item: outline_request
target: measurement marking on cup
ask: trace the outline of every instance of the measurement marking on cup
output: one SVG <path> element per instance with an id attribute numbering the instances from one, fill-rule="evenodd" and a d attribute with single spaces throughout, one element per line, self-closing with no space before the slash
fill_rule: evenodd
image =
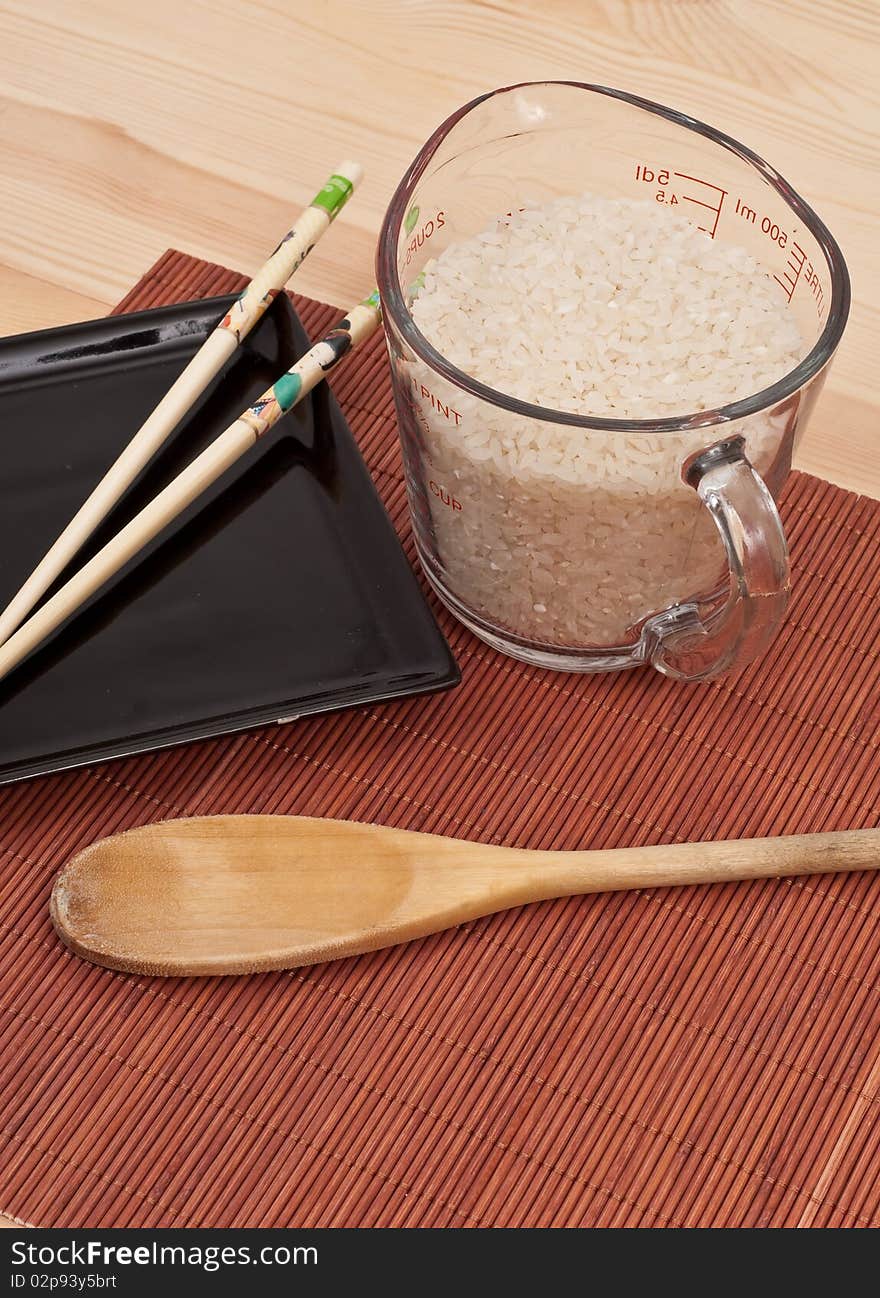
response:
<path id="1" fill-rule="evenodd" d="M 774 275 L 774 279 L 780 286 L 790 302 L 806 262 L 806 253 L 796 242 L 792 241 L 791 251 L 782 276 Z"/>
<path id="2" fill-rule="evenodd" d="M 682 202 L 687 202 L 700 207 L 713 214 L 711 225 L 701 224 L 696 227 L 714 239 L 727 190 L 702 179 L 680 172 L 670 172 L 668 168 L 651 167 L 643 163 L 638 163 L 635 169 L 635 180 L 658 187 L 653 196 L 658 203 L 674 206 Z M 672 177 L 685 181 L 693 185 L 704 186 L 704 198 L 699 198 L 693 193 L 684 192 L 683 189 L 670 183 Z"/>
<path id="3" fill-rule="evenodd" d="M 790 301 L 798 284 L 803 281 L 815 301 L 817 312 L 821 318 L 824 313 L 824 293 L 819 275 L 805 251 L 796 241 L 792 240 L 789 259 L 782 277 L 774 276 L 775 281 L 780 284 Z"/>
<path id="4" fill-rule="evenodd" d="M 431 491 L 442 503 L 454 512 L 462 512 L 462 507 L 461 502 L 456 499 L 449 491 L 432 479 L 431 479 L 428 484 Z"/>
<path id="5" fill-rule="evenodd" d="M 706 189 L 714 191 L 718 197 L 711 203 L 689 194 L 682 194 L 683 200 L 706 208 L 714 213 L 714 219 L 710 230 L 705 224 L 697 227 L 709 235 L 714 240 L 724 201 L 728 191 L 716 185 L 686 173 L 674 172 L 675 177 L 706 187 Z"/>
<path id="6" fill-rule="evenodd" d="M 808 259 L 806 251 L 793 238 L 790 231 L 783 228 L 768 215 L 759 215 L 758 211 L 738 197 L 735 202 L 734 214 L 758 229 L 781 250 L 788 250 L 788 258 L 783 272 L 772 276 L 790 303 L 801 278 L 810 291 L 816 304 L 818 314 L 822 317 L 824 310 L 824 293 L 818 273 Z"/>
<path id="7" fill-rule="evenodd" d="M 735 213 L 751 223 L 755 223 L 757 214 L 755 210 L 749 206 L 743 203 L 741 198 L 737 198 L 735 205 Z"/>
<path id="8" fill-rule="evenodd" d="M 742 201 L 739 196 L 736 200 L 734 212 L 743 220 L 760 229 L 762 233 L 784 250 L 788 243 L 789 233 L 767 215 L 763 215 L 758 223 L 758 211 Z"/>
<path id="9" fill-rule="evenodd" d="M 458 427 L 462 421 L 462 416 L 455 408 L 443 402 L 432 392 L 417 379 L 413 375 L 412 384 L 418 398 L 423 401 L 428 401 L 433 409 L 447 421 L 453 421 Z"/>
<path id="10" fill-rule="evenodd" d="M 434 216 L 423 222 L 407 245 L 404 264 L 408 265 L 426 241 L 431 238 L 434 233 L 445 225 L 445 211 L 437 211 Z M 409 220 L 415 212 L 415 222 L 419 216 L 419 208 L 413 207 L 408 215 Z"/>

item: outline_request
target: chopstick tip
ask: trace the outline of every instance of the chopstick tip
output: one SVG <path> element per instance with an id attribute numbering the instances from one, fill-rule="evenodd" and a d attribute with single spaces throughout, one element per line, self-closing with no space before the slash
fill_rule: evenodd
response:
<path id="1" fill-rule="evenodd" d="M 344 160 L 336 169 L 335 174 L 341 176 L 349 181 L 353 188 L 357 187 L 363 178 L 364 174 L 364 169 L 359 163 L 349 160 Z"/>

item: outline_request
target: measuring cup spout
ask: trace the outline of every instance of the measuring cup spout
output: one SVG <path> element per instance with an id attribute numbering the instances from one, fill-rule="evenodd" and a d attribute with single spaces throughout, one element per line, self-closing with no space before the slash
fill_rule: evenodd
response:
<path id="1" fill-rule="evenodd" d="M 650 619 L 643 628 L 642 645 L 645 660 L 670 677 L 693 681 L 707 679 L 746 665 L 760 655 L 775 632 L 786 610 L 790 591 L 789 554 L 781 519 L 769 490 L 746 456 L 744 439 L 738 435 L 718 443 L 692 458 L 685 466 L 683 477 L 697 492 L 715 522 L 726 553 L 730 575 L 730 591 L 726 602 L 720 610 L 696 602 L 678 605 Z"/>

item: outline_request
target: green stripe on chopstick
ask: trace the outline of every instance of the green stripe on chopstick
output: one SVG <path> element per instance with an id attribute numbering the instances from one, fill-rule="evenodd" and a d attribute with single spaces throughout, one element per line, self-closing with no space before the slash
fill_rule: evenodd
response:
<path id="1" fill-rule="evenodd" d="M 328 179 L 322 188 L 280 242 L 270 257 L 246 287 L 217 328 L 231 332 L 239 343 L 251 330 L 305 259 L 354 191 L 362 176 L 362 168 L 356 163 L 344 162 Z"/>
<path id="2" fill-rule="evenodd" d="M 348 177 L 334 172 L 312 201 L 310 206 L 320 208 L 326 211 L 332 221 L 348 200 L 353 191 L 354 185 Z"/>

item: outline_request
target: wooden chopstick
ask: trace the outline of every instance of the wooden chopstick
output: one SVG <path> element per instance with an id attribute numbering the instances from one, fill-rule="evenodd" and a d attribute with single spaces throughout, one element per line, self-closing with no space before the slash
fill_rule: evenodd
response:
<path id="1" fill-rule="evenodd" d="M 381 320 L 378 292 L 361 302 L 273 384 L 63 586 L 0 647 L 0 676 L 1 680 L 123 566 L 265 434 L 283 414 L 299 402 L 351 350 L 372 334 Z"/>
<path id="2" fill-rule="evenodd" d="M 329 226 L 361 180 L 363 172 L 358 163 L 344 162 L 328 179 L 226 315 L 209 336 L 0 615 L 0 646 L 6 641 L 88 539 L 244 339 Z"/>

